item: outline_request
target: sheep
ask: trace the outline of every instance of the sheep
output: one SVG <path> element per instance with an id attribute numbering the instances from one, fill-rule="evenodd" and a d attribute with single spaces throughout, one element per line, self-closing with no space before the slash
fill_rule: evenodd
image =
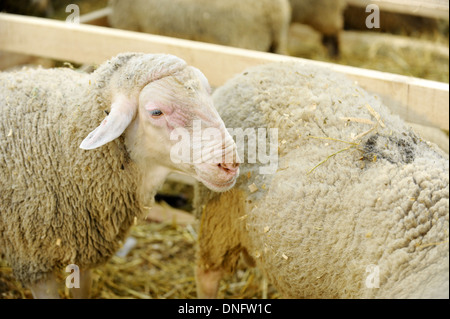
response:
<path id="1" fill-rule="evenodd" d="M 110 0 L 109 5 L 112 11 L 108 18 L 109 23 L 112 27 L 198 41 L 261 51 L 269 51 L 287 55 L 287 37 L 291 16 L 290 6 L 287 0 L 230 0 L 226 1 L 218 0 L 134 0 L 132 6 L 127 0 Z"/>
<path id="2" fill-rule="evenodd" d="M 239 177 L 234 189 L 216 195 L 200 185 L 195 186 L 194 211 L 200 218 L 196 267 L 197 289 L 199 298 L 215 298 L 222 275 L 235 271 L 240 254 L 249 265 L 256 265 L 283 297 L 294 298 L 449 298 L 448 222 L 449 214 L 449 162 L 443 151 L 418 137 L 400 117 L 393 115 L 377 96 L 371 95 L 344 76 L 322 67 L 292 61 L 255 66 L 236 76 L 214 92 L 213 100 L 231 135 L 235 135 L 241 165 Z M 267 154 L 268 145 L 278 148 L 278 161 L 259 160 L 259 154 Z M 251 132 L 259 129 L 266 133 L 258 137 L 255 150 L 238 140 L 253 140 Z M 249 161 L 253 153 L 258 154 L 258 160 Z"/>
<path id="3" fill-rule="evenodd" d="M 291 22 L 305 24 L 310 26 L 322 34 L 322 42 L 331 57 L 337 58 L 339 55 L 339 36 L 344 27 L 344 12 L 347 5 L 346 0 L 289 0 L 292 10 Z"/>
<path id="4" fill-rule="evenodd" d="M 71 290 L 75 298 L 88 296 L 90 285 L 90 270 L 108 260 L 119 248 L 129 229 L 136 220 L 146 215 L 154 200 L 154 195 L 169 173 L 174 171 L 194 177 L 215 191 L 223 191 L 233 186 L 239 171 L 237 162 L 212 162 L 216 158 L 234 159 L 235 145 L 213 105 L 208 81 L 201 72 L 176 56 L 164 54 L 122 53 L 104 63 L 90 75 L 67 68 L 26 70 L 0 73 L 0 194 L 0 246 L 2 254 L 11 267 L 16 278 L 25 286 L 30 288 L 35 298 L 58 298 L 58 292 L 54 273 L 63 267 L 74 264 L 80 269 L 80 289 Z M 223 135 L 199 141 L 179 140 L 176 129 L 192 133 L 195 125 L 201 129 L 214 129 Z M 223 152 L 209 161 L 201 159 L 194 162 L 172 150 L 178 146 L 188 150 L 199 149 L 207 155 L 211 146 Z"/>

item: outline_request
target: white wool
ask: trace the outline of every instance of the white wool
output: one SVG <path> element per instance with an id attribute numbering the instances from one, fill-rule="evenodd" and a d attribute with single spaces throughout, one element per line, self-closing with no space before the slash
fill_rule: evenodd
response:
<path id="1" fill-rule="evenodd" d="M 261 163 L 241 165 L 241 175 L 235 188 L 225 194 L 215 195 L 198 186 L 196 207 L 202 218 L 199 239 L 197 277 L 200 297 L 214 297 L 217 292 L 207 280 L 233 270 L 241 252 L 253 258 L 254 262 L 285 297 L 298 298 L 448 298 L 449 162 L 440 149 L 416 136 L 404 121 L 391 113 L 379 98 L 368 93 L 344 77 L 328 70 L 295 62 L 270 64 L 252 68 L 230 80 L 214 92 L 214 101 L 227 127 L 277 127 L 279 131 L 279 169 L 274 175 L 260 175 L 258 169 Z M 249 191 L 250 184 L 259 188 L 256 192 Z"/>

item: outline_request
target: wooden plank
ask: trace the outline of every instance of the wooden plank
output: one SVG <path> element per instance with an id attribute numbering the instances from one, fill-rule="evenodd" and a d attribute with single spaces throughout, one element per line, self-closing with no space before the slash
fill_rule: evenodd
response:
<path id="1" fill-rule="evenodd" d="M 448 84 L 364 69 L 273 54 L 166 37 L 88 25 L 74 25 L 59 21 L 0 13 L 0 50 L 34 55 L 79 63 L 101 63 L 121 52 L 133 51 L 155 53 L 167 53 L 177 55 L 204 72 L 212 86 L 219 86 L 236 74 L 251 66 L 270 62 L 294 60 L 324 66 L 332 70 L 346 74 L 365 89 L 381 96 L 387 104 L 408 121 L 415 123 L 441 128 L 445 130 L 449 130 L 449 88 Z"/>
<path id="2" fill-rule="evenodd" d="M 370 4 L 375 4 L 379 7 L 381 11 L 387 11 L 431 18 L 449 19 L 449 0 L 346 0 L 349 5 L 361 7 L 365 7 Z"/>

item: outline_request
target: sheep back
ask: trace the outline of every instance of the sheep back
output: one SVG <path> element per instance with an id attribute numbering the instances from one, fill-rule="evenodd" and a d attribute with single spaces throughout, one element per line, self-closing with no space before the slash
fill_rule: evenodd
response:
<path id="1" fill-rule="evenodd" d="M 239 210 L 227 205 L 227 212 L 220 214 L 208 210 L 220 195 L 198 200 L 196 206 L 205 209 L 202 224 L 220 225 L 219 221 L 228 212 L 234 216 L 234 223 L 227 223 L 239 231 L 240 251 L 246 250 L 282 294 L 289 297 L 337 298 L 374 297 L 392 298 L 448 296 L 448 172 L 448 161 L 437 147 L 421 139 L 397 116 L 392 114 L 379 98 L 368 93 L 345 77 L 321 68 L 294 62 L 265 65 L 252 68 L 237 76 L 215 91 L 214 102 L 227 127 L 278 128 L 279 148 L 279 168 L 274 175 L 258 175 L 259 163 L 241 165 L 241 175 L 234 192 L 244 192 L 245 208 Z M 379 270 L 379 289 L 366 284 L 373 265 Z M 216 255 L 227 255 L 227 251 L 210 239 L 208 243 L 204 243 L 203 250 L 221 250 Z M 249 190 L 251 183 L 258 187 L 256 192 Z M 205 263 L 214 264 L 214 260 L 204 259 Z"/>

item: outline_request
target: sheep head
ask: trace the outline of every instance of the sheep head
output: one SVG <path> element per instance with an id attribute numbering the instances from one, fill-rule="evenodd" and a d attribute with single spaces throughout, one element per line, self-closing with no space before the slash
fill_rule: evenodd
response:
<path id="1" fill-rule="evenodd" d="M 210 87 L 206 78 L 198 69 L 187 65 L 182 59 L 169 55 L 128 55 L 127 66 L 110 62 L 109 68 L 98 71 L 101 73 L 112 69 L 116 70 L 107 86 L 111 92 L 111 112 L 85 139 L 79 146 L 83 149 L 93 149 L 98 148 L 124 134 L 126 147 L 132 160 L 151 177 L 158 169 L 158 174 L 167 174 L 173 170 L 195 177 L 213 191 L 225 191 L 233 186 L 239 173 L 237 152 L 235 144 L 213 104 Z"/>

